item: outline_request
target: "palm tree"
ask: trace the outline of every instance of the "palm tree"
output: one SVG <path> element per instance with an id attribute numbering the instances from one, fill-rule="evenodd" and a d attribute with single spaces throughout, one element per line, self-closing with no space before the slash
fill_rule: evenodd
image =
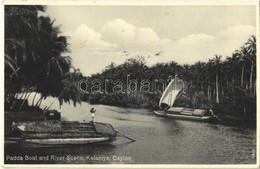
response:
<path id="1" fill-rule="evenodd" d="M 241 75 L 241 87 L 245 86 L 244 85 L 244 76 L 245 68 L 245 64 L 247 57 L 247 53 L 248 55 L 247 47 L 246 49 L 243 45 L 240 49 L 241 50 L 237 50 L 235 51 L 237 55 L 238 54 L 239 55 L 240 63 L 242 64 Z"/>
<path id="2" fill-rule="evenodd" d="M 190 65 L 186 64 L 184 64 L 183 67 L 184 68 L 183 71 L 183 76 L 184 80 L 189 81 L 191 76 L 190 71 Z"/>
<path id="3" fill-rule="evenodd" d="M 62 81 L 62 86 L 63 84 L 62 90 L 56 98 L 59 100 L 60 105 L 62 105 L 64 101 L 70 103 L 71 99 L 75 107 L 77 103 L 81 104 L 81 100 L 82 96 L 80 92 L 78 90 L 78 83 L 82 78 L 83 80 L 83 76 L 79 69 L 72 68 L 73 70 L 73 72 L 70 72 L 66 73 Z M 49 106 L 47 109 L 49 109 L 56 100 L 54 100 Z"/>
<path id="4" fill-rule="evenodd" d="M 39 30 L 40 44 L 38 48 L 37 54 L 39 55 L 38 64 L 39 67 L 38 72 L 39 75 L 37 79 L 34 80 L 36 84 L 36 91 L 41 94 L 40 100 L 49 96 L 58 97 L 60 93 L 63 89 L 62 88 L 62 80 L 64 76 L 69 70 L 71 66 L 71 58 L 68 56 L 63 56 L 63 54 L 69 52 L 67 40 L 67 37 L 61 35 L 60 27 L 53 26 L 54 22 L 48 17 L 41 16 L 38 18 L 39 22 Z M 36 103 L 40 103 L 39 101 Z"/>
<path id="5" fill-rule="evenodd" d="M 35 68 L 38 68 L 35 64 L 35 54 L 37 49 L 38 37 L 38 30 L 37 11 L 44 11 L 44 6 L 5 6 L 5 78 L 5 90 L 5 99 L 8 99 L 8 95 L 14 97 L 15 93 L 21 92 L 26 93 L 24 98 L 27 98 L 33 85 L 32 77 L 36 76 Z"/>
<path id="6" fill-rule="evenodd" d="M 249 86 L 250 91 L 252 91 L 253 81 L 253 75 L 254 67 L 256 60 L 256 40 L 255 36 L 251 36 L 246 43 L 247 48 L 246 46 L 249 55 L 249 59 L 251 63 L 250 76 L 250 88 Z"/>
<path id="7" fill-rule="evenodd" d="M 17 75 L 16 69 L 19 68 L 24 65 L 24 64 L 28 59 L 29 55 L 27 55 L 27 46 L 26 42 L 30 40 L 28 39 L 33 39 L 33 35 L 36 33 L 37 29 L 37 23 L 28 21 L 29 19 L 34 20 L 38 17 L 35 14 L 36 11 L 30 9 L 30 6 L 19 7 L 15 6 L 5 6 L 5 66 L 6 64 L 5 71 L 5 75 L 10 76 L 14 73 Z M 24 13 L 24 15 L 20 16 L 19 13 Z"/>
<path id="8" fill-rule="evenodd" d="M 207 91 L 208 101 L 210 101 L 212 97 L 211 98 L 212 93 L 211 89 L 213 88 L 211 87 L 212 81 L 212 72 L 213 64 L 210 60 L 205 66 L 206 66 L 206 71 L 204 77 L 205 78 L 207 79 Z"/>
<path id="9" fill-rule="evenodd" d="M 69 50 L 66 36 L 61 36 L 61 31 L 59 26 L 54 26 L 54 21 L 47 17 L 37 15 L 37 11 L 44 11 L 44 6 L 5 6 L 5 67 L 5 87 L 9 89 L 5 91 L 5 96 L 14 96 L 14 93 L 22 92 L 25 99 L 29 96 L 32 91 L 35 91 L 41 93 L 41 97 L 36 104 L 39 106 L 42 100 L 48 96 L 58 97 L 63 89 L 64 85 L 62 81 L 65 78 L 71 67 L 71 57 L 63 55 L 69 52 Z M 22 11 L 23 15 L 19 15 Z"/>
<path id="10" fill-rule="evenodd" d="M 216 79 L 215 83 L 216 87 L 215 85 L 216 93 L 216 103 L 219 103 L 219 71 L 221 64 L 221 57 L 223 56 L 219 55 L 215 55 L 215 58 L 211 59 L 210 62 L 212 62 L 214 64 L 215 70 L 216 71 L 215 74 Z"/>
<path id="11" fill-rule="evenodd" d="M 191 79 L 192 77 L 192 84 L 193 83 L 197 86 L 202 90 L 203 90 L 203 86 L 204 80 L 205 79 L 201 78 L 205 72 L 204 73 L 205 67 L 206 64 L 203 62 L 197 61 L 199 62 L 197 62 L 190 67 L 190 70 L 192 75 Z M 194 84 L 190 85 L 192 86 Z"/>
<path id="12" fill-rule="evenodd" d="M 228 69 L 227 67 L 229 73 L 228 74 L 231 79 L 232 88 L 234 88 L 235 84 L 235 71 L 236 73 L 235 69 L 236 67 L 239 62 L 239 55 L 237 53 L 233 53 L 232 56 L 233 57 L 227 57 L 226 59 L 227 65 Z"/>

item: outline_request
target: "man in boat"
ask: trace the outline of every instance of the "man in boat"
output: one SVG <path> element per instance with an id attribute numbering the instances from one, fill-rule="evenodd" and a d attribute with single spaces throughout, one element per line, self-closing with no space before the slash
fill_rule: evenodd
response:
<path id="1" fill-rule="evenodd" d="M 90 112 L 91 114 L 92 119 L 92 123 L 94 123 L 94 114 L 96 111 L 96 109 L 95 108 L 91 108 Z"/>
<path id="2" fill-rule="evenodd" d="M 211 116 L 214 116 L 213 110 L 211 109 L 209 109 L 209 112 Z"/>
<path id="3" fill-rule="evenodd" d="M 170 106 L 164 103 L 162 103 L 160 107 L 161 110 L 165 112 L 170 108 Z"/>

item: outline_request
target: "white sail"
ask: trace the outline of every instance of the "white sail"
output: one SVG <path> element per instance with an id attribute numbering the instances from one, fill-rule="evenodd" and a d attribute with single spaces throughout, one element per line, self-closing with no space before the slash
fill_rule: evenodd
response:
<path id="1" fill-rule="evenodd" d="M 183 89 L 184 85 L 184 84 L 181 80 L 176 77 L 175 78 L 171 80 L 171 81 L 168 85 L 163 93 L 161 98 L 160 99 L 159 105 L 160 107 L 162 103 L 164 103 L 170 106 L 172 106 L 175 101 L 177 96 L 182 89 Z"/>

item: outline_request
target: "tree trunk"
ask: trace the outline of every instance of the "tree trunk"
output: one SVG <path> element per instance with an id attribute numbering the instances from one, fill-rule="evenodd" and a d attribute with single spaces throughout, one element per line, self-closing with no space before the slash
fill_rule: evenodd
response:
<path id="1" fill-rule="evenodd" d="M 219 97 L 218 84 L 218 74 L 216 74 L 216 103 L 219 103 Z"/>
<path id="2" fill-rule="evenodd" d="M 210 85 L 208 85 L 208 89 L 207 93 L 208 97 L 208 101 L 210 101 Z"/>
<path id="3" fill-rule="evenodd" d="M 43 97 L 42 98 L 40 101 L 39 106 L 39 108 L 42 102 L 43 98 Z"/>
<path id="4" fill-rule="evenodd" d="M 19 98 L 17 99 L 22 100 L 23 98 L 25 93 L 24 91 L 21 95 L 22 96 Z M 11 110 L 17 102 L 19 100 L 15 100 L 17 101 L 14 101 L 11 107 Z M 18 95 L 17 96 L 18 98 Z"/>
<path id="5" fill-rule="evenodd" d="M 234 92 L 235 82 L 235 76 L 233 74 L 232 78 L 232 82 L 231 86 L 232 92 Z"/>
<path id="6" fill-rule="evenodd" d="M 249 88 L 251 92 L 252 90 L 252 86 L 253 86 L 252 82 L 253 72 L 253 62 L 251 65 L 250 79 L 250 87 Z"/>
<path id="7" fill-rule="evenodd" d="M 254 94 L 256 94 L 256 82 L 254 82 Z"/>
<path id="8" fill-rule="evenodd" d="M 247 115 L 247 113 L 246 106 L 244 104 L 243 110 L 245 118 L 249 117 Z"/>
<path id="9" fill-rule="evenodd" d="M 211 101 L 212 98 L 212 94 L 214 90 L 214 88 L 212 88 L 211 84 L 210 87 L 210 94 L 209 92 L 210 95 L 209 97 Z"/>
<path id="10" fill-rule="evenodd" d="M 36 106 L 38 106 L 39 102 L 43 99 L 43 97 L 42 95 L 35 105 Z"/>
<path id="11" fill-rule="evenodd" d="M 32 106 L 34 106 L 35 96 L 36 98 L 37 93 L 36 91 L 32 101 Z"/>
<path id="12" fill-rule="evenodd" d="M 21 111 L 23 106 L 25 102 L 29 97 L 31 93 L 31 92 L 27 93 L 26 93 L 25 97 L 21 105 L 20 104 L 19 112 L 20 114 L 20 110 Z M 27 94 L 28 94 L 28 95 L 27 96 Z"/>
<path id="13" fill-rule="evenodd" d="M 22 99 L 25 93 L 24 91 L 19 99 Z"/>
<path id="14" fill-rule="evenodd" d="M 243 87 L 243 83 L 244 75 L 244 65 L 242 66 L 241 79 L 241 87 Z"/>

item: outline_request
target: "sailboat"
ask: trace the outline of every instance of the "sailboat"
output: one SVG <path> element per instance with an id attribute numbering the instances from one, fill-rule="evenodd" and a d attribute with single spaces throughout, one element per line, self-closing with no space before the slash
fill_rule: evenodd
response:
<path id="1" fill-rule="evenodd" d="M 217 120 L 217 116 L 214 115 L 212 110 L 197 109 L 181 107 L 173 107 L 174 102 L 179 98 L 184 91 L 184 89 L 185 85 L 183 81 L 176 76 L 175 77 L 175 78 L 171 80 L 162 95 L 159 102 L 159 107 L 162 109 L 160 110 L 153 111 L 156 115 L 164 117 L 168 117 L 176 119 L 188 120 L 199 121 L 213 121 Z"/>

